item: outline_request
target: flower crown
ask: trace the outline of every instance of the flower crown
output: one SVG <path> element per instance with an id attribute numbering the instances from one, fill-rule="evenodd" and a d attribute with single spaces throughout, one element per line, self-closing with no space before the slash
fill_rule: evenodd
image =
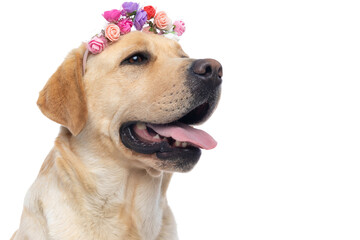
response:
<path id="1" fill-rule="evenodd" d="M 106 28 L 101 31 L 101 33 L 96 35 L 87 43 L 87 50 L 93 54 L 99 54 L 110 44 L 119 40 L 120 36 L 129 33 L 134 25 L 136 31 L 140 31 L 162 35 L 178 40 L 177 38 L 183 34 L 185 30 L 185 23 L 182 21 L 177 21 L 173 22 L 164 11 L 157 12 L 153 6 L 147 6 L 140 8 L 138 3 L 132 2 L 123 2 L 121 10 L 114 9 L 103 13 L 103 17 L 108 21 Z"/>

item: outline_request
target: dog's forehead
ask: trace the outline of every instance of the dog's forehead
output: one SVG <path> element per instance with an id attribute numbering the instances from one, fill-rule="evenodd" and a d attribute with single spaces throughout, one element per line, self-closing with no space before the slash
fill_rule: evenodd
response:
<path id="1" fill-rule="evenodd" d="M 181 47 L 179 43 L 174 40 L 169 39 L 163 36 L 156 35 L 156 34 L 137 32 L 131 32 L 131 33 L 124 35 L 121 40 L 115 43 L 116 46 L 114 50 L 120 54 L 124 53 L 125 54 L 129 51 L 140 50 L 144 51 L 145 50 L 155 53 L 161 52 L 169 54 L 182 55 L 186 55 Z"/>
<path id="2" fill-rule="evenodd" d="M 128 57 L 139 52 L 146 52 L 159 58 L 178 58 L 189 57 L 182 49 L 179 43 L 174 40 L 169 39 L 165 37 L 154 34 L 139 32 L 131 32 L 121 37 L 121 39 L 107 47 L 102 53 L 94 55 L 92 53 L 88 58 L 86 68 L 88 72 L 92 69 L 95 71 L 94 76 L 100 73 L 99 68 L 103 74 L 113 70 L 115 66 Z"/>

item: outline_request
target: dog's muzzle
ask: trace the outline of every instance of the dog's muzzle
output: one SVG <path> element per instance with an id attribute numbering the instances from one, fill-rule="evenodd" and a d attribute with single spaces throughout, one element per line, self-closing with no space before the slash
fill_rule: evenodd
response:
<path id="1" fill-rule="evenodd" d="M 136 152 L 144 154 L 155 154 L 158 159 L 165 160 L 175 161 L 182 166 L 186 165 L 191 166 L 195 165 L 201 154 L 201 149 L 213 149 L 216 145 L 215 140 L 205 132 L 188 126 L 205 122 L 211 115 L 216 107 L 220 96 L 220 86 L 222 82 L 223 69 L 220 63 L 213 59 L 202 59 L 194 61 L 189 65 L 186 76 L 185 86 L 190 90 L 192 98 L 189 103 L 190 107 L 187 113 L 174 121 L 162 124 L 154 124 L 146 122 L 136 122 L 136 121 L 124 123 L 120 129 L 120 134 L 122 142 L 126 147 Z"/>

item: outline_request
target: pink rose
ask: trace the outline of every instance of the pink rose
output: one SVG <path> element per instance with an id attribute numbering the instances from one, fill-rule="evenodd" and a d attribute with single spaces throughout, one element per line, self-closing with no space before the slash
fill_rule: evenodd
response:
<path id="1" fill-rule="evenodd" d="M 95 37 L 88 43 L 87 47 L 90 52 L 94 54 L 98 54 L 102 52 L 106 46 L 107 40 L 103 37 Z"/>
<path id="2" fill-rule="evenodd" d="M 109 40 L 113 42 L 113 41 L 117 41 L 119 39 L 120 35 L 120 30 L 119 26 L 116 25 L 112 23 L 108 25 L 105 30 L 105 35 Z"/>
<path id="3" fill-rule="evenodd" d="M 186 27 L 185 28 L 185 23 L 182 21 L 176 21 L 172 24 L 174 25 L 174 30 L 177 35 L 177 36 L 181 36 L 185 31 Z"/>
<path id="4" fill-rule="evenodd" d="M 114 10 L 106 11 L 103 13 L 103 17 L 109 22 L 117 22 L 121 15 L 121 11 L 116 9 L 112 9 Z"/>
<path id="5" fill-rule="evenodd" d="M 122 35 L 126 34 L 130 32 L 133 25 L 133 24 L 132 20 L 128 19 L 121 19 L 118 24 L 118 25 L 120 29 L 120 31 Z"/>
<path id="6" fill-rule="evenodd" d="M 155 15 L 154 22 L 157 28 L 165 30 L 170 30 L 172 26 L 172 22 L 171 20 L 164 11 L 160 11 Z"/>

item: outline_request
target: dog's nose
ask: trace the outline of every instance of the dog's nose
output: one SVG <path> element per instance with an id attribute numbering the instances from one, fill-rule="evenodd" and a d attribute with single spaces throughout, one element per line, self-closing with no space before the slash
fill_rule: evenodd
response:
<path id="1" fill-rule="evenodd" d="M 213 86 L 214 87 L 216 87 L 220 85 L 222 81 L 222 77 L 223 73 L 222 66 L 219 62 L 213 59 L 200 59 L 193 62 L 192 69 L 196 76 L 201 80 Z"/>

